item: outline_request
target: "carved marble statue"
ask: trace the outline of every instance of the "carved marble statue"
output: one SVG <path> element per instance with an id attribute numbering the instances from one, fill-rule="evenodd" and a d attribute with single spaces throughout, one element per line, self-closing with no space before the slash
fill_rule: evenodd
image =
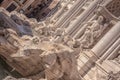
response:
<path id="1" fill-rule="evenodd" d="M 93 37 L 93 33 L 92 33 L 90 28 L 88 27 L 85 31 L 83 35 L 80 39 L 81 46 L 85 48 L 89 48 L 93 43 L 94 41 Z"/>
<path id="2" fill-rule="evenodd" d="M 91 24 L 90 29 L 91 27 L 91 32 L 93 32 L 93 36 L 94 38 L 98 38 L 101 34 L 103 31 L 108 25 L 107 23 L 104 23 L 105 20 L 103 16 L 99 16 L 97 20 L 94 20 L 89 22 L 87 22 Z"/>
<path id="3" fill-rule="evenodd" d="M 103 28 L 103 24 L 102 23 L 104 19 L 102 16 L 99 16 L 98 19 L 92 22 L 94 24 L 91 25 L 91 29 L 94 35 L 93 34 L 94 38 L 98 38 L 101 34 Z"/>
<path id="4" fill-rule="evenodd" d="M 64 40 L 63 38 L 64 42 L 63 43 L 68 46 L 71 47 L 73 46 L 69 43 L 73 42 L 73 39 L 68 35 L 64 36 Z"/>
<path id="5" fill-rule="evenodd" d="M 108 25 L 107 23 L 104 23 L 104 17 L 103 16 L 99 16 L 97 20 L 94 20 L 87 23 L 88 25 L 84 33 L 80 39 L 79 39 L 81 43 L 81 46 L 85 47 L 83 48 L 88 48 L 93 45 L 94 41 L 101 36 L 102 32 L 105 30 Z"/>
<path id="6" fill-rule="evenodd" d="M 48 35 L 49 28 L 47 27 L 43 27 L 42 30 L 42 34 L 46 36 Z"/>
<path id="7" fill-rule="evenodd" d="M 34 44 L 38 44 L 40 40 L 38 37 L 34 37 L 36 38 L 32 38 L 34 39 L 32 40 Z"/>
<path id="8" fill-rule="evenodd" d="M 61 28 L 57 28 L 57 29 L 54 34 L 55 35 L 54 38 L 61 37 L 64 35 L 65 35 L 65 30 Z"/>

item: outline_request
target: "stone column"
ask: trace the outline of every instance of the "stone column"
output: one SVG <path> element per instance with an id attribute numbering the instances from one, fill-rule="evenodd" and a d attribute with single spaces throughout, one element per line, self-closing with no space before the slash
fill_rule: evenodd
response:
<path id="1" fill-rule="evenodd" d="M 56 20 L 60 15 L 61 14 L 64 12 L 64 8 L 71 2 L 66 2 L 63 6 L 61 5 L 62 9 L 61 7 L 60 10 L 57 12 L 55 14 L 52 18 L 51 20 Z M 61 4 L 63 3 L 59 3 Z"/>
<path id="2" fill-rule="evenodd" d="M 79 39 L 82 35 L 87 27 L 87 25 L 85 25 L 72 37 L 75 39 Z"/>
<path id="3" fill-rule="evenodd" d="M 119 45 L 120 47 L 120 38 L 116 41 L 115 42 L 104 54 L 103 54 L 99 61 L 101 62 L 105 60 Z"/>
<path id="4" fill-rule="evenodd" d="M 85 0 L 77 0 L 76 2 L 71 9 L 67 12 L 65 12 L 67 13 L 63 15 L 61 19 L 60 17 L 60 19 L 55 25 L 55 27 L 61 27 L 62 24 L 74 13 L 77 9 L 84 1 Z"/>
<path id="5" fill-rule="evenodd" d="M 99 56 L 103 55 L 103 54 L 107 49 L 108 51 L 108 49 L 116 40 L 116 38 L 117 40 L 120 35 L 120 22 L 117 23 L 117 24 L 110 29 L 108 33 L 106 33 L 106 35 L 93 47 L 92 50 L 96 56 L 101 57 Z"/>
<path id="6" fill-rule="evenodd" d="M 74 20 L 74 17 L 75 19 L 78 15 L 79 14 L 80 14 L 85 10 L 82 8 L 84 5 L 88 0 L 83 0 L 82 4 L 79 3 L 79 7 L 73 10 L 74 12 L 72 13 L 73 14 L 67 17 L 66 18 L 66 19 L 62 25 L 59 27 L 66 28 L 67 28 L 69 23 L 70 23 L 70 21 Z M 67 15 L 71 12 L 69 12 L 65 14 L 67 14 Z M 74 11 L 74 10 L 75 10 L 76 11 Z M 64 18 L 64 17 L 63 16 L 63 18 Z"/>
<path id="7" fill-rule="evenodd" d="M 106 59 L 106 60 L 110 60 L 108 59 L 113 60 L 116 56 L 116 54 L 120 54 L 118 52 L 120 49 L 120 45 L 119 45 L 114 49 L 113 50 L 110 54 Z M 119 42 L 119 44 L 120 44 L 120 43 Z"/>
<path id="8" fill-rule="evenodd" d="M 35 0 L 29 0 L 25 5 L 25 7 L 24 5 L 22 9 L 25 11 Z"/>
<path id="9" fill-rule="evenodd" d="M 87 24 L 84 25 L 83 23 L 83 27 L 78 30 L 76 34 L 75 32 L 75 35 L 72 37 L 76 39 L 80 38 L 80 35 L 81 37 L 84 31 L 88 26 Z M 89 21 L 90 21 L 94 20 L 97 16 L 98 15 L 94 15 Z"/>
<path id="10" fill-rule="evenodd" d="M 78 17 L 77 18 L 73 23 L 73 24 L 68 27 L 66 31 L 67 33 L 71 35 L 74 31 L 78 29 L 79 27 L 89 16 L 90 15 L 93 13 L 96 7 L 102 0 L 95 0 L 95 1 L 91 3 L 87 10 L 86 10 Z"/>

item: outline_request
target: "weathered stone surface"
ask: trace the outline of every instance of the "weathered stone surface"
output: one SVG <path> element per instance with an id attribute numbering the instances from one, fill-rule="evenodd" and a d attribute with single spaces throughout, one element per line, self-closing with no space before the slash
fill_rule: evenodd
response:
<path id="1" fill-rule="evenodd" d="M 11 18 L 4 13 L 3 11 L 1 14 L 5 14 L 3 15 L 4 17 L 8 16 L 7 17 L 6 20 L 11 24 L 14 26 L 15 25 L 15 27 L 9 26 L 5 28 L 4 27 L 2 28 L 6 31 L 1 31 L 0 40 L 1 44 L 0 51 L 1 52 L 0 55 L 1 55 L 7 60 L 5 60 L 8 65 L 14 69 L 11 71 L 15 71 L 14 70 L 21 74 L 23 76 L 27 76 L 34 80 L 37 80 L 41 78 L 45 78 L 48 80 L 54 80 L 58 79 L 59 80 L 63 79 L 68 80 L 79 80 L 80 78 L 77 68 L 77 63 L 75 55 L 73 50 L 70 48 L 62 44 L 57 44 L 57 42 L 53 43 L 55 42 L 50 43 L 50 41 L 54 40 L 56 37 L 57 36 L 64 36 L 63 31 L 61 32 L 63 33 L 56 33 L 56 31 L 53 32 L 53 34 L 51 34 L 51 31 L 55 30 L 54 29 L 50 27 L 43 26 L 43 28 L 39 28 L 42 30 L 43 33 L 38 37 L 35 33 L 33 37 L 30 34 L 29 36 L 29 32 L 31 29 L 30 25 L 33 26 L 31 25 L 33 24 L 25 22 L 30 20 L 26 18 L 23 20 L 17 16 L 19 14 L 17 13 L 16 15 L 12 13 L 11 16 Z M 17 79 L 9 77 L 5 79 L 7 80 L 12 79 L 18 80 Z M 22 32 L 20 29 L 24 30 L 25 31 L 26 29 L 26 33 Z M 20 33 L 24 34 L 22 36 L 18 34 Z M 18 28 L 18 25 L 22 25 L 20 26 Z M 50 39 L 49 37 L 54 37 Z M 28 33 L 27 35 L 27 31 L 28 29 Z M 2 25 L 0 26 L 1 28 L 2 26 Z M 8 24 L 7 21 L 6 23 Z M 13 22 L 14 24 L 12 24 Z M 46 40 L 47 39 L 49 40 Z M 42 46 L 43 45 L 45 46 Z"/>
<path id="2" fill-rule="evenodd" d="M 32 79 L 27 79 L 23 78 L 19 79 L 14 78 L 14 77 L 9 76 L 4 79 L 2 80 L 30 80 Z"/>
<path id="3" fill-rule="evenodd" d="M 47 62 L 45 66 L 46 68 L 45 73 L 48 80 L 63 80 L 61 79 L 68 80 L 80 80 L 80 78 L 77 68 L 77 64 L 76 59 L 74 54 L 67 51 L 58 51 L 60 52 L 55 52 L 54 54 L 54 52 L 51 54 L 46 55 L 50 58 L 51 55 L 51 59 L 47 60 L 44 61 Z M 47 64 L 51 62 L 52 59 L 52 63 L 51 64 Z"/>
<path id="4" fill-rule="evenodd" d="M 16 12 L 8 13 L 4 10 L 2 9 L 0 13 L 0 56 L 11 68 L 7 71 L 11 73 L 15 71 L 19 73 L 23 77 L 34 80 L 90 80 L 104 80 L 104 76 L 109 76 L 105 78 L 105 80 L 119 80 L 119 71 L 120 67 L 119 62 L 119 53 L 116 52 L 120 49 L 120 45 L 119 19 L 115 16 L 120 14 L 117 12 L 115 12 L 115 15 L 110 10 L 107 10 L 108 8 L 113 9 L 115 8 L 112 4 L 113 8 L 110 8 L 110 6 L 107 8 L 106 4 L 112 5 L 108 2 L 112 2 L 119 7 L 115 9 L 119 9 L 120 6 L 116 3 L 120 1 L 116 0 L 112 1 L 114 0 L 109 1 L 105 0 L 86 0 L 82 3 L 78 0 L 79 1 L 68 0 L 70 1 L 65 0 L 67 1 L 61 1 L 61 7 L 58 8 L 63 8 L 54 16 L 50 17 L 43 21 L 39 22 L 38 22 L 34 19 L 29 19 L 22 14 L 20 14 Z M 116 71 L 110 75 L 109 71 Z M 71 7 L 74 2 L 76 3 L 75 4 L 72 9 L 72 7 Z M 65 16 L 62 18 L 63 14 Z M 73 9 L 77 9 L 75 10 L 71 10 Z M 102 9 L 101 7 L 102 4 Z M 105 14 L 107 13 L 108 15 Z M 3 72 L 5 71 L 0 71 Z M 15 77 L 17 76 L 12 76 Z"/>

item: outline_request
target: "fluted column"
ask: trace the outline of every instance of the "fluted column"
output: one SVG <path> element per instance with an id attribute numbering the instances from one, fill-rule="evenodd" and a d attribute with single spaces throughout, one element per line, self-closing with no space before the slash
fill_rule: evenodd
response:
<path id="1" fill-rule="evenodd" d="M 82 35 L 87 27 L 87 25 L 85 25 L 72 37 L 75 39 L 76 39 L 82 36 Z"/>
<path id="2" fill-rule="evenodd" d="M 102 0 L 95 0 L 95 1 L 91 3 L 87 10 L 86 10 L 74 21 L 72 25 L 69 26 L 66 30 L 67 33 L 71 35 L 74 31 L 78 29 L 78 28 L 89 16 L 90 15 L 92 14 L 97 6 Z"/>
<path id="3" fill-rule="evenodd" d="M 112 52 L 114 52 L 115 49 L 120 48 L 120 38 L 117 40 L 116 40 L 114 44 L 102 55 L 102 58 L 101 56 L 99 61 L 101 62 L 105 60 Z"/>
<path id="4" fill-rule="evenodd" d="M 88 26 L 86 22 L 84 26 L 83 24 L 83 27 L 79 29 L 78 29 L 77 33 L 74 33 L 76 34 L 72 37 L 76 39 L 80 38 L 80 35 L 81 37 L 84 31 Z M 98 15 L 94 15 L 89 21 L 90 21 L 94 20 L 97 16 Z"/>
<path id="5" fill-rule="evenodd" d="M 73 14 L 68 17 L 67 18 L 64 22 L 60 27 L 65 28 L 67 28 L 69 23 L 71 23 L 69 22 L 75 18 L 85 10 L 82 8 L 84 5 L 88 0 L 84 0 L 82 3 L 82 5 L 81 3 L 77 9 L 74 9 L 76 10 L 72 13 Z M 68 14 L 69 14 L 69 13 L 68 12 Z"/>
<path id="6" fill-rule="evenodd" d="M 59 8 L 61 9 L 57 12 L 55 14 L 52 18 L 51 20 L 56 20 L 56 17 L 57 19 L 60 15 L 61 14 L 62 14 L 65 8 L 70 2 L 66 2 L 62 7 L 63 8 Z M 61 4 L 62 4 L 62 3 L 61 2 Z"/>
<path id="7" fill-rule="evenodd" d="M 29 0 L 25 5 L 25 7 L 24 5 L 22 9 L 25 11 L 35 0 Z"/>
<path id="8" fill-rule="evenodd" d="M 117 40 L 119 36 L 120 38 L 120 22 L 119 22 L 109 30 L 107 34 L 106 32 L 106 35 L 93 47 L 92 50 L 96 56 L 97 55 L 99 58 L 102 54 L 103 55 L 104 52 L 116 41 L 116 38 Z"/>
<path id="9" fill-rule="evenodd" d="M 60 19 L 55 25 L 55 27 L 61 27 L 61 26 L 65 21 L 66 23 L 66 21 L 68 18 L 69 17 L 75 12 L 84 1 L 85 0 L 77 0 L 70 10 L 67 12 L 65 12 L 67 13 L 63 15 Z"/>

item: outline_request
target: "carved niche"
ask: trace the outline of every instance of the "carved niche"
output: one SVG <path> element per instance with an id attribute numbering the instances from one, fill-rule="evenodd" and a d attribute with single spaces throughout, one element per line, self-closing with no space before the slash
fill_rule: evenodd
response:
<path id="1" fill-rule="evenodd" d="M 100 6 L 99 10 L 100 14 L 101 14 L 105 17 L 110 20 L 119 21 L 120 19 L 120 10 L 119 12 L 120 8 L 120 0 L 106 0 L 106 2 L 102 5 Z"/>

